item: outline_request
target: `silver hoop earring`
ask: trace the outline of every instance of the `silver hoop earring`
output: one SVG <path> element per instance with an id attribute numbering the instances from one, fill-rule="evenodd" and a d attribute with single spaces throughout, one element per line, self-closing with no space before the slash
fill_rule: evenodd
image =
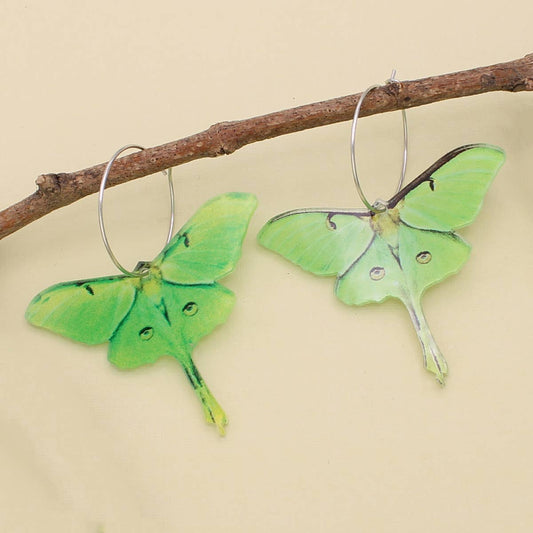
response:
<path id="1" fill-rule="evenodd" d="M 362 201 L 367 208 L 374 213 L 379 212 L 383 212 L 386 208 L 382 201 L 370 203 L 362 189 L 358 175 L 356 165 L 355 148 L 356 130 L 358 122 L 359 116 L 363 101 L 370 91 L 376 88 L 382 87 L 382 85 L 376 84 L 369 87 L 362 93 L 355 110 L 352 122 L 350 146 L 351 164 L 354 182 L 358 193 Z M 399 181 L 397 186 L 396 193 L 400 191 L 405 178 L 408 155 L 408 133 L 406 113 L 402 108 L 403 136 L 404 144 L 402 168 Z M 396 71 L 394 70 L 386 83 L 387 84 L 398 82 L 395 78 Z"/>
<path id="2" fill-rule="evenodd" d="M 145 262 L 139 262 L 135 269 L 132 271 L 127 270 L 118 260 L 112 250 L 107 236 L 104 223 L 103 210 L 104 191 L 113 164 L 120 154 L 127 150 L 132 149 L 145 150 L 141 145 L 130 144 L 123 147 L 116 151 L 109 161 L 103 174 L 99 190 L 98 205 L 98 218 L 100 231 L 103 242 L 107 252 L 116 267 L 125 275 L 135 277 L 143 277 L 147 275 L 148 269 Z M 168 180 L 170 200 L 170 219 L 169 228 L 164 247 L 168 245 L 172 237 L 174 226 L 174 191 L 172 177 L 172 168 L 170 168 L 161 172 L 167 176 Z"/>

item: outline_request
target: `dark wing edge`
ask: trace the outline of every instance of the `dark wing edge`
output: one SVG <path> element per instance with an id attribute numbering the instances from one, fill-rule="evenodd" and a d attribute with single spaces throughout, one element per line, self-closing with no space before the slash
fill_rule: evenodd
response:
<path id="1" fill-rule="evenodd" d="M 474 148 L 491 148 L 504 154 L 504 150 L 497 146 L 485 143 L 475 143 L 459 147 L 449 152 L 443 156 L 397 193 L 388 201 L 388 208 L 393 208 L 410 192 L 416 188 L 425 181 L 429 181 L 434 173 L 441 167 L 460 154 Z"/>
<path id="2" fill-rule="evenodd" d="M 330 218 L 336 215 L 347 215 L 354 216 L 359 218 L 368 217 L 373 214 L 369 211 L 364 209 L 322 208 L 301 208 L 299 209 L 290 210 L 279 214 L 269 219 L 265 224 L 265 226 L 276 221 L 295 214 L 316 213 L 321 213 L 328 214 Z"/>

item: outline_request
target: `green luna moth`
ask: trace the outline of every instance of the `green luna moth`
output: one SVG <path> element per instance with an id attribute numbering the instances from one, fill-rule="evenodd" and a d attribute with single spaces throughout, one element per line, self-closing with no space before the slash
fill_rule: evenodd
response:
<path id="1" fill-rule="evenodd" d="M 348 305 L 362 305 L 372 302 L 381 302 L 391 297 L 400 299 L 407 307 L 422 347 L 425 367 L 436 376 L 437 381 L 443 384 L 447 371 L 447 364 L 432 336 L 422 309 L 420 300 L 425 289 L 459 270 L 469 256 L 470 246 L 454 231 L 471 223 L 479 211 L 485 194 L 493 178 L 504 161 L 504 152 L 499 148 L 483 144 L 462 146 L 445 155 L 386 202 L 376 201 L 373 211 L 319 208 L 294 210 L 276 216 L 266 223 L 258 237 L 261 244 L 283 256 L 311 273 L 323 276 L 336 276 L 335 292 L 339 299 Z"/>
<path id="2" fill-rule="evenodd" d="M 222 435 L 227 422 L 226 415 L 206 385 L 192 360 L 192 350 L 199 340 L 228 319 L 234 303 L 234 293 L 215 281 L 231 272 L 240 256 L 242 243 L 252 214 L 257 204 L 255 196 L 244 193 L 229 193 L 214 198 L 201 207 L 153 261 L 144 267 L 148 270 L 141 276 L 114 276 L 56 284 L 34 297 L 27 310 L 26 318 L 31 323 L 89 345 L 109 342 L 108 360 L 121 369 L 132 368 L 154 362 L 162 355 L 173 356 L 180 363 L 202 404 L 206 420 L 215 424 Z"/>

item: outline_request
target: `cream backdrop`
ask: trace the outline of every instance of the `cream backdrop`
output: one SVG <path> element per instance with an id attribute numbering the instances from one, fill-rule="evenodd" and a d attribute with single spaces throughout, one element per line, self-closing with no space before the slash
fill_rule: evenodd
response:
<path id="1" fill-rule="evenodd" d="M 226 191 L 253 191 L 259 200 L 237 269 L 223 281 L 238 297 L 230 320 L 197 346 L 194 360 L 231 419 L 225 439 L 204 422 L 199 404 L 177 363 L 169 359 L 126 373 L 106 362 L 106 345 L 87 347 L 31 326 L 24 321 L 24 309 L 35 294 L 53 283 L 116 273 L 98 236 L 95 195 L 48 215 L 0 242 L 0 531 L 97 533 L 238 532 L 531 532 L 533 525 L 532 477 L 532 296 L 533 93 L 495 93 L 419 107 L 408 112 L 411 147 L 408 175 L 412 179 L 451 148 L 477 141 L 503 146 L 508 156 L 475 223 L 460 233 L 473 244 L 473 254 L 461 273 L 429 290 L 424 299 L 427 318 L 451 368 L 447 385 L 442 389 L 422 367 L 421 351 L 406 310 L 397 302 L 352 309 L 334 298 L 333 280 L 316 278 L 257 245 L 256 234 L 268 218 L 287 209 L 308 206 L 359 206 L 349 168 L 349 122 L 253 144 L 228 157 L 198 161 L 175 169 L 178 225 L 209 198 Z M 300 1 L 152 2 L 95 0 L 91 2 L 2 0 L 0 10 L 1 208 L 30 194 L 39 173 L 77 170 L 106 160 L 119 147 L 130 142 L 153 146 L 195 133 L 219 121 L 244 118 L 355 92 L 387 78 L 394 67 L 402 79 L 412 79 L 515 59 L 533 51 L 530 1 L 509 4 L 452 0 L 439 7 L 417 0 L 395 3 Z M 159 252 L 167 222 L 167 192 L 160 174 L 112 189 L 106 196 L 110 239 L 119 256 L 128 267 Z M 370 197 L 387 196 L 394 187 L 401 159 L 400 113 L 362 120 L 358 136 L 359 167 Z"/>

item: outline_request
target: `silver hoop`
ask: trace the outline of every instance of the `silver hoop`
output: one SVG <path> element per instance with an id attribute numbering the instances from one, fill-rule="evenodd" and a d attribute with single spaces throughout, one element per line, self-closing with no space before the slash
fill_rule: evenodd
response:
<path id="1" fill-rule="evenodd" d="M 142 146 L 131 144 L 120 148 L 112 157 L 109 161 L 103 174 L 99 190 L 98 207 L 98 216 L 100 231 L 104 245 L 111 259 L 117 268 L 123 273 L 128 276 L 139 277 L 144 277 L 149 272 L 145 262 L 142 268 L 137 268 L 133 271 L 127 271 L 118 260 L 112 251 L 105 231 L 103 215 L 103 200 L 105 187 L 112 165 L 121 153 L 129 149 L 145 150 Z M 167 170 L 161 172 L 168 177 L 170 200 L 170 222 L 165 247 L 171 241 L 174 225 L 174 194 L 172 178 L 172 167 Z"/>
<path id="2" fill-rule="evenodd" d="M 357 104 L 352 121 L 350 150 L 351 152 L 351 162 L 353 177 L 357 191 L 362 201 L 369 210 L 375 213 L 386 211 L 386 206 L 381 201 L 370 204 L 362 189 L 357 172 L 355 157 L 355 140 L 357 124 L 362 103 L 364 99 L 371 90 L 382 86 L 378 84 L 375 84 L 366 89 L 362 94 Z M 403 160 L 401 173 L 397 188 L 396 193 L 400 191 L 405 177 L 407 165 L 408 151 L 408 137 L 406 111 L 402 108 L 403 133 L 404 143 Z M 387 84 L 399 81 L 395 78 L 396 72 L 394 69 L 389 79 L 385 83 Z"/>

